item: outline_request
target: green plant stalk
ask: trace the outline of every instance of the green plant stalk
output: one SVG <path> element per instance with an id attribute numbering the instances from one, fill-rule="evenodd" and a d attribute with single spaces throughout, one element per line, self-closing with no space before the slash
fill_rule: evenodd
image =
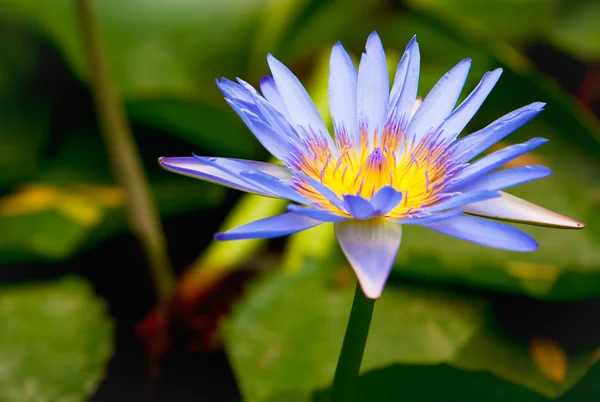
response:
<path id="1" fill-rule="evenodd" d="M 348 323 L 340 355 L 338 360 L 330 396 L 330 402 L 352 402 L 356 400 L 356 394 L 359 374 L 365 346 L 370 326 L 375 300 L 367 298 L 364 294 L 359 284 L 357 282 L 354 298 Z"/>
<path id="2" fill-rule="evenodd" d="M 130 127 L 126 118 L 122 102 L 113 82 L 101 41 L 100 33 L 93 13 L 92 0 L 77 0 L 77 14 L 81 29 L 84 47 L 89 63 L 91 84 L 99 122 L 114 176 L 125 192 L 127 213 L 130 228 L 140 241 L 150 272 L 156 290 L 159 308 L 164 314 L 168 314 L 175 287 L 175 276 L 168 256 L 165 236 L 162 230 L 159 214 L 132 135 Z"/>

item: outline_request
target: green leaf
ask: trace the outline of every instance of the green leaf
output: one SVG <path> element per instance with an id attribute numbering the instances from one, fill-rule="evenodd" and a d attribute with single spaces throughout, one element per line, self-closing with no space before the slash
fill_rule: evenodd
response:
<path id="1" fill-rule="evenodd" d="M 265 5 L 265 0 L 229 0 L 216 2 L 207 0 L 180 0 L 167 2 L 139 0 L 105 0 L 93 3 L 115 80 L 126 99 L 137 98 L 187 96 L 201 94 L 207 82 L 226 73 L 242 61 L 255 17 Z M 69 0 L 33 0 L 24 2 L 19 0 L 1 0 L 0 9 L 4 15 L 32 26 L 44 33 L 54 40 L 68 62 L 79 77 L 87 79 L 88 71 L 73 3 Z"/>
<path id="2" fill-rule="evenodd" d="M 360 376 L 357 400 L 361 402 L 382 402 L 407 400 L 413 402 L 419 402 L 442 401 L 447 400 L 465 402 L 504 402 L 508 401 L 529 402 L 547 402 L 551 400 L 515 384 L 507 383 L 487 373 L 483 373 L 460 370 L 444 364 L 433 366 L 397 365 L 368 372 Z M 595 390 L 586 388 L 587 377 L 571 391 L 553 401 L 560 402 L 585 402 L 594 398 Z M 321 391 L 314 396 L 314 402 L 326 402 L 327 391 Z M 597 380 L 598 374 L 590 374 L 590 381 Z M 594 372 L 599 372 L 600 366 L 596 366 Z M 423 386 L 430 383 L 434 386 Z"/>
<path id="3" fill-rule="evenodd" d="M 127 230 L 126 216 L 124 208 L 124 194 L 118 187 L 78 182 L 65 185 L 39 183 L 23 186 L 15 193 L 0 199 L 0 263 L 37 260 L 53 260 L 66 258 L 88 246 L 118 232 L 123 232 Z M 153 191 L 162 217 L 168 217 L 175 214 L 216 205 L 224 195 L 224 189 L 208 184 L 184 178 L 169 177 L 151 181 Z"/>
<path id="4" fill-rule="evenodd" d="M 552 28 L 557 15 L 558 0 L 490 0 L 483 2 L 476 0 L 407 0 L 408 7 L 433 16 L 452 26 L 457 30 L 476 37 L 481 40 L 491 40 L 495 41 L 534 38 L 546 32 Z"/>
<path id="5" fill-rule="evenodd" d="M 243 394 L 248 401 L 266 401 L 278 394 L 288 392 L 306 393 L 313 389 L 327 386 L 333 375 L 351 305 L 353 287 L 347 283 L 351 273 L 308 262 L 301 270 L 293 274 L 274 272 L 257 281 L 223 327 L 226 348 Z M 512 382 L 526 386 L 541 394 L 556 397 L 575 383 L 595 361 L 589 349 L 574 352 L 568 359 L 569 364 L 558 368 L 564 371 L 564 378 L 547 377 L 542 369 L 548 369 L 546 360 L 532 357 L 527 346 L 538 338 L 526 331 L 523 337 L 514 336 L 504 327 L 498 328 L 496 303 L 479 295 L 460 294 L 449 290 L 439 290 L 418 286 L 399 285 L 393 282 L 388 284 L 382 298 L 377 301 L 363 363 L 363 371 L 378 369 L 394 364 L 409 364 L 430 365 L 445 363 L 472 370 L 487 371 Z M 514 325 L 524 319 L 515 313 L 510 325 Z M 549 337 L 555 334 L 550 330 Z"/>
<path id="6" fill-rule="evenodd" d="M 1 96 L 0 101 L 0 156 L 0 186 L 13 185 L 23 180 L 31 178 L 36 172 L 39 165 L 39 161 L 44 145 L 49 133 L 50 111 L 50 106 L 46 102 L 33 101 L 14 97 L 10 99 Z"/>
<path id="7" fill-rule="evenodd" d="M 600 24 L 598 24 L 600 17 L 600 4 L 596 1 L 575 1 L 577 2 L 567 2 L 561 11 L 561 18 L 557 18 L 552 30 L 549 34 L 551 42 L 574 56 L 582 59 L 596 62 L 600 60 L 600 30 Z"/>
<path id="8" fill-rule="evenodd" d="M 106 364 L 113 351 L 113 324 L 106 311 L 105 303 L 95 295 L 90 284 L 80 278 L 70 277 L 50 283 L 31 285 L 3 286 L 0 292 L 0 319 L 2 323 L 0 334 L 0 400 L 8 402 L 60 401 L 85 401 L 93 394 L 104 375 Z"/>
<path id="9" fill-rule="evenodd" d="M 36 180 L 21 184 L 14 192 L 0 198 L 0 255 L 0 263 L 23 261 L 64 259 L 114 234 L 125 232 L 128 228 L 125 210 L 125 195 L 112 179 L 106 156 L 103 151 L 104 146 L 98 133 L 84 129 L 65 133 L 57 151 L 51 159 L 40 162 Z M 172 174 L 160 168 L 150 154 L 151 162 L 148 172 L 152 189 L 161 217 L 165 218 L 188 211 L 214 207 L 223 199 L 227 189 L 204 182 Z"/>
<path id="10" fill-rule="evenodd" d="M 179 137 L 196 146 L 196 150 L 190 148 L 190 154 L 193 150 L 197 153 L 201 151 L 225 157 L 235 157 L 249 159 L 253 158 L 261 146 L 249 130 L 231 108 L 223 100 L 221 108 L 198 102 L 171 100 L 146 100 L 129 104 L 127 108 L 131 120 L 141 125 L 156 128 Z"/>

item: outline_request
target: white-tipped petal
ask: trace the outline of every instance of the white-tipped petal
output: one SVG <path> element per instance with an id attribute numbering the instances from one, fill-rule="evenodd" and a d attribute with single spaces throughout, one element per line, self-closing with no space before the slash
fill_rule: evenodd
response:
<path id="1" fill-rule="evenodd" d="M 465 206 L 464 211 L 469 214 L 476 215 L 498 220 L 515 222 L 540 226 L 571 229 L 580 229 L 584 227 L 584 223 L 557 213 L 504 192 L 500 192 L 501 196 L 496 198 L 478 202 Z"/>
<path id="2" fill-rule="evenodd" d="M 354 270 L 363 291 L 368 298 L 375 299 L 380 297 L 390 272 L 400 245 L 402 233 L 401 225 L 382 219 L 372 219 L 365 221 L 353 220 L 335 224 L 335 233 L 342 249 Z"/>

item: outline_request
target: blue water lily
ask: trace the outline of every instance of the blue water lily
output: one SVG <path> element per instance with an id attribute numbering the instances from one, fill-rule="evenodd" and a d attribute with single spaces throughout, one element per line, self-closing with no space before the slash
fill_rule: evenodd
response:
<path id="1" fill-rule="evenodd" d="M 292 201 L 284 214 L 260 220 L 216 235 L 219 240 L 270 238 L 291 234 L 325 223 L 333 223 L 338 241 L 354 270 L 366 296 L 373 299 L 380 296 L 401 243 L 403 225 L 420 225 L 441 233 L 490 247 L 523 252 L 536 250 L 538 245 L 531 236 L 498 220 L 565 228 L 583 228 L 583 223 L 532 204 L 502 191 L 510 187 L 547 176 L 552 170 L 542 166 L 520 166 L 497 170 L 508 162 L 547 142 L 544 138 L 535 138 L 521 144 L 512 145 L 473 160 L 489 148 L 525 124 L 544 109 L 544 103 L 536 102 L 511 112 L 471 135 L 458 138 L 500 78 L 501 69 L 485 73 L 479 84 L 459 106 L 455 107 L 466 80 L 472 60 L 462 60 L 442 77 L 422 102 L 417 96 L 420 65 L 419 47 L 415 37 L 410 41 L 399 64 L 390 90 L 385 53 L 379 36 L 375 33 L 369 36 L 358 70 L 340 42 L 333 47 L 330 60 L 329 99 L 334 131 L 331 135 L 304 87 L 289 69 L 271 55 L 267 59 L 272 75 L 263 78 L 260 83 L 261 93 L 243 80 L 236 82 L 224 79 L 217 82 L 227 101 L 267 150 L 283 163 L 279 164 L 215 157 L 162 157 L 158 162 L 170 171 L 203 179 L 248 192 Z"/>

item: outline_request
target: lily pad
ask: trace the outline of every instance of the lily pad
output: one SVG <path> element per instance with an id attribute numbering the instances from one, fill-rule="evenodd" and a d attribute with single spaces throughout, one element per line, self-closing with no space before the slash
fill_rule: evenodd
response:
<path id="1" fill-rule="evenodd" d="M 85 401 L 93 394 L 103 377 L 106 365 L 113 351 L 113 324 L 107 313 L 105 303 L 95 295 L 89 283 L 80 278 L 70 277 L 50 283 L 41 284 L 3 285 L 0 291 L 0 319 L 2 323 L 0 334 L 0 400 L 10 402 L 57 401 Z"/>
<path id="2" fill-rule="evenodd" d="M 443 364 L 434 366 L 396 365 L 381 369 L 368 372 L 360 376 L 359 381 L 357 400 L 361 402 L 384 402 L 400 400 L 408 400 L 412 402 L 426 402 L 447 400 L 465 402 L 503 402 L 508 401 L 531 402 L 583 402 L 594 399 L 597 394 L 594 383 L 600 373 L 600 366 L 593 368 L 590 373 L 590 379 L 586 378 L 568 393 L 556 399 L 549 399 L 533 392 L 524 387 L 514 384 L 507 383 L 487 373 L 471 372 L 454 368 L 448 365 Z M 314 399 L 307 397 L 306 401 L 325 402 L 327 397 L 327 391 L 321 391 L 315 394 Z M 435 386 L 422 386 L 425 384 L 435 384 Z"/>
<path id="3" fill-rule="evenodd" d="M 529 350 L 529 345 L 537 341 L 539 335 L 526 328 L 517 336 L 513 332 L 523 318 L 515 314 L 511 320 L 500 321 L 495 301 L 484 296 L 392 282 L 388 285 L 382 298 L 377 301 L 362 368 L 364 372 L 397 364 L 434 365 L 444 363 L 471 370 L 486 371 L 511 382 L 523 385 L 543 395 L 555 398 L 572 386 L 595 361 L 593 350 L 600 345 L 596 340 L 585 350 L 565 352 L 564 376 L 558 379 L 549 375 L 543 359 Z M 297 273 L 272 272 L 253 285 L 244 301 L 238 305 L 223 328 L 227 351 L 243 394 L 248 401 L 266 401 L 278 395 L 294 392 L 305 394 L 314 389 L 327 386 L 333 375 L 351 305 L 354 281 L 350 272 L 308 262 Z M 548 337 L 555 335 L 549 328 Z"/>

